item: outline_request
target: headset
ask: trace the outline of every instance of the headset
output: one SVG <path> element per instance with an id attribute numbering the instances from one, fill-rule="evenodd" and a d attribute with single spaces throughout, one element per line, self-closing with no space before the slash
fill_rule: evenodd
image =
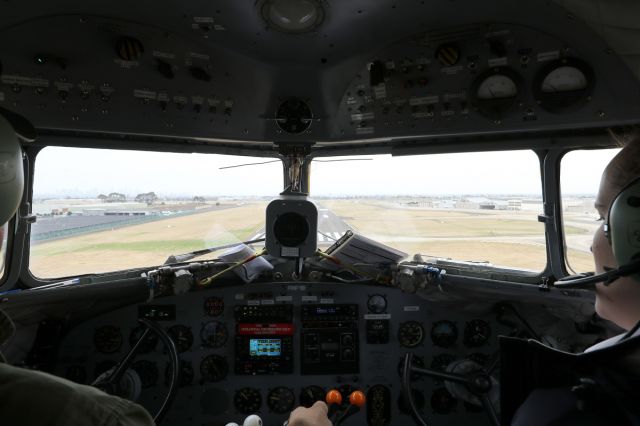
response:
<path id="1" fill-rule="evenodd" d="M 22 154 L 21 142 L 34 142 L 37 136 L 35 128 L 27 119 L 7 109 L 0 107 L 0 227 L 14 216 L 22 197 L 24 185 L 23 159 Z"/>
<path id="2" fill-rule="evenodd" d="M 563 288 L 575 288 L 594 289 L 596 283 L 602 282 L 606 287 L 619 278 L 625 276 L 630 276 L 636 281 L 640 283 L 640 178 L 637 178 L 621 190 L 615 198 L 608 212 L 603 228 L 606 237 L 611 245 L 614 256 L 619 267 L 597 275 L 592 273 L 566 277 L 555 282 L 553 286 Z"/>

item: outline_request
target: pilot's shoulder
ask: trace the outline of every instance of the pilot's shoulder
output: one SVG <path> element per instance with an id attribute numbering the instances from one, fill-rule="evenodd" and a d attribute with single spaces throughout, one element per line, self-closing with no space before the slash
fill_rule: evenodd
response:
<path id="1" fill-rule="evenodd" d="M 109 395 L 91 386 L 81 385 L 62 378 L 37 371 L 20 368 L 0 363 L 0 395 L 4 395 L 0 402 L 0 408 L 3 413 L 3 424 L 37 425 L 42 424 L 42 419 L 47 419 L 47 424 L 58 425 L 145 426 L 154 424 L 149 414 L 140 406 L 124 399 Z"/>

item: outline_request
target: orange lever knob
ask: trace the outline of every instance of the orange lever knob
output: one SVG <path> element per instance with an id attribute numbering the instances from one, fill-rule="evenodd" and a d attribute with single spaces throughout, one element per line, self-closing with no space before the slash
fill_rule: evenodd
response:
<path id="1" fill-rule="evenodd" d="M 340 405 L 342 402 L 342 396 L 340 392 L 337 390 L 333 389 L 329 391 L 328 391 L 326 395 L 326 403 L 329 405 L 335 404 Z"/>
<path id="2" fill-rule="evenodd" d="M 354 405 L 360 408 L 364 407 L 364 406 L 366 402 L 366 397 L 364 393 L 362 391 L 356 390 L 349 395 L 349 401 L 351 405 Z"/>

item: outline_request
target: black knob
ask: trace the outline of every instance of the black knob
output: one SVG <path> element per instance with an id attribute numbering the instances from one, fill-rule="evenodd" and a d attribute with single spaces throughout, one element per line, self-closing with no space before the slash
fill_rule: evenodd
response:
<path id="1" fill-rule="evenodd" d="M 157 67 L 158 72 L 164 77 L 168 79 L 173 79 L 175 76 L 175 74 L 171 65 L 171 64 L 161 60 L 158 60 Z"/>

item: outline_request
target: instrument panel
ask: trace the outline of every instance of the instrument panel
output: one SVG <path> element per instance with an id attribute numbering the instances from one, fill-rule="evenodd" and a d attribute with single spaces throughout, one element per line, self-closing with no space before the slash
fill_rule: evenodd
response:
<path id="1" fill-rule="evenodd" d="M 578 31 L 583 37 L 572 34 L 552 34 L 529 25 L 483 22 L 446 27 L 409 28 L 403 35 L 366 46 L 320 68 L 306 56 L 294 67 L 287 61 L 268 62 L 258 54 L 229 50 L 227 42 L 238 41 L 212 18 L 183 16 L 178 26 L 183 31 L 104 16 L 66 14 L 44 17 L 2 29 L 0 68 L 0 105 L 26 116 L 38 129 L 53 132 L 99 132 L 248 142 L 316 142 L 325 144 L 381 138 L 419 138 L 456 135 L 602 127 L 636 120 L 640 110 L 637 81 L 618 57 L 590 42 L 593 35 L 573 21 L 563 23 L 566 18 L 555 9 L 542 13 L 541 19 L 553 19 L 563 31 Z M 300 40 L 304 51 L 314 49 Z"/>
<path id="2" fill-rule="evenodd" d="M 140 336 L 142 329 L 137 323 L 138 318 L 153 319 L 167 331 L 178 348 L 181 365 L 180 388 L 163 424 L 188 425 L 223 425 L 230 421 L 241 421 L 247 414 L 259 414 L 268 425 L 280 425 L 297 405 L 310 406 L 330 389 L 338 389 L 345 397 L 358 388 L 366 393 L 368 401 L 366 409 L 348 419 L 344 424 L 395 425 L 413 424 L 401 396 L 401 358 L 409 350 L 415 355 L 415 364 L 444 371 L 454 361 L 471 360 L 481 365 L 489 364 L 497 351 L 497 336 L 512 331 L 509 327 L 499 323 L 491 312 L 491 306 L 467 312 L 458 312 L 396 289 L 377 286 L 328 284 L 278 284 L 227 287 L 158 299 L 150 303 L 123 308 L 87 321 L 71 330 L 60 343 L 56 374 L 86 385 L 120 361 Z M 489 424 L 482 409 L 456 398 L 443 382 L 425 377 L 414 377 L 413 386 L 414 398 L 423 416 L 437 425 Z M 139 390 L 138 401 L 151 412 L 157 409 L 166 394 L 171 373 L 168 356 L 160 340 L 151 333 L 144 341 L 132 367 Z"/>
<path id="3" fill-rule="evenodd" d="M 589 64 L 586 58 L 590 52 L 582 52 L 549 34 L 541 33 L 532 29 L 505 24 L 468 25 L 458 29 L 427 33 L 408 38 L 381 51 L 361 69 L 344 94 L 339 108 L 335 131 L 346 136 L 377 137 L 391 137 L 403 129 L 416 134 L 450 132 L 458 134 L 472 129 L 487 130 L 550 128 L 568 121 L 593 125 L 608 118 L 614 107 L 605 105 L 612 82 L 604 79 L 604 75 L 594 70 L 594 66 L 601 69 L 601 63 Z"/>

